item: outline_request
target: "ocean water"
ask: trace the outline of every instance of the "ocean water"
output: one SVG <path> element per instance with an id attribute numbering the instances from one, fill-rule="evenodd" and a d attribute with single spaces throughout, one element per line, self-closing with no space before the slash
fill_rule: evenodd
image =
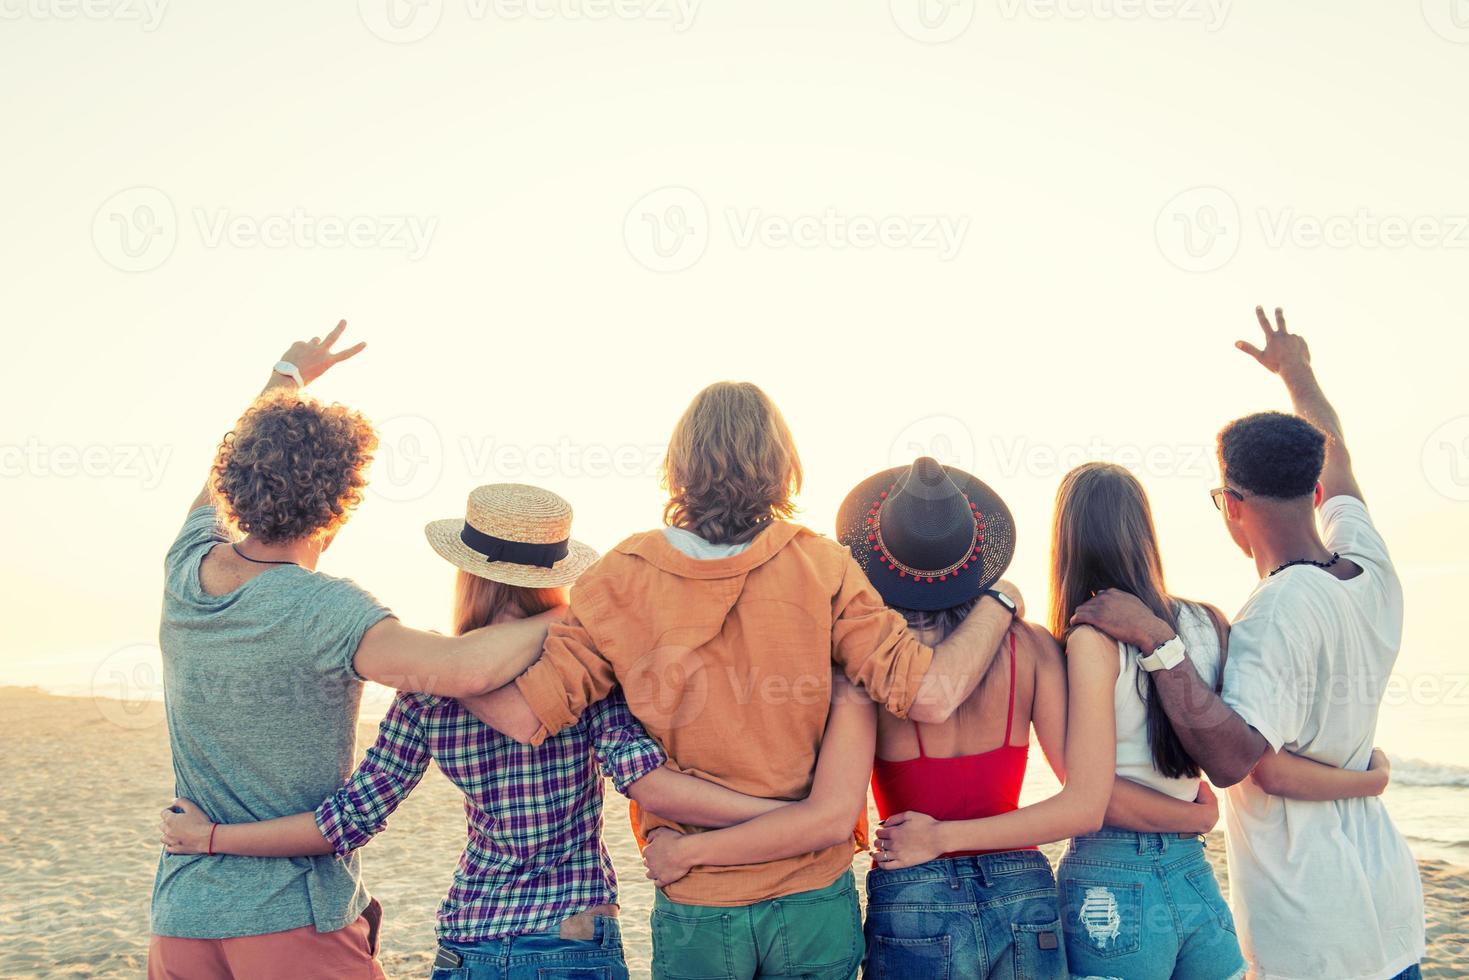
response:
<path id="1" fill-rule="evenodd" d="M 1407 693 L 1386 698 L 1379 721 L 1377 743 L 1392 759 L 1392 779 L 1384 800 L 1395 822 L 1418 856 L 1469 867 L 1469 764 L 1469 684 L 1462 683 L 1462 671 L 1423 669 L 1396 674 L 1394 689 Z M 36 687 L 59 696 L 101 698 L 106 715 L 125 718 L 127 704 L 162 699 L 161 667 L 156 646 L 141 644 L 102 654 L 81 652 L 69 656 L 15 661 L 0 668 L 0 684 Z M 1032 760 L 1021 800 L 1029 803 L 1052 794 L 1059 788 L 1038 746 L 1032 746 Z M 394 692 L 370 683 L 364 695 L 363 719 L 374 720 L 383 715 Z"/>

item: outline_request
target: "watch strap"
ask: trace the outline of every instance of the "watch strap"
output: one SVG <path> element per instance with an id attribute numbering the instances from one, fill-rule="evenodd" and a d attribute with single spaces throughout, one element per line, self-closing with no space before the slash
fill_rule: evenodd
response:
<path id="1" fill-rule="evenodd" d="M 275 373 L 292 378 L 295 382 L 298 388 L 305 388 L 305 382 L 301 375 L 297 366 L 289 361 L 281 360 L 275 364 L 273 369 Z"/>

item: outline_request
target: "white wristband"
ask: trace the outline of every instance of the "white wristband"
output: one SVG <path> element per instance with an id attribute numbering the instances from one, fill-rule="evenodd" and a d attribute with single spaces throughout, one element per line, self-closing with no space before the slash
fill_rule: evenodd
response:
<path id="1" fill-rule="evenodd" d="M 1186 655 L 1186 648 L 1181 638 L 1177 636 L 1156 648 L 1152 654 L 1146 656 L 1138 655 L 1138 662 L 1145 671 L 1152 672 L 1163 670 L 1170 670 L 1184 660 Z"/>
<path id="2" fill-rule="evenodd" d="M 305 383 L 296 364 L 283 360 L 277 363 L 274 367 L 274 372 L 293 379 L 298 388 L 305 388 Z"/>

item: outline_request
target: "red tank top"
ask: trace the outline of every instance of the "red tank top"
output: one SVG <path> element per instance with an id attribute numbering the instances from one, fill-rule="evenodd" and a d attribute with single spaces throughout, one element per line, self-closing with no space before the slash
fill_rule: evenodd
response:
<path id="1" fill-rule="evenodd" d="M 922 746 L 921 726 L 915 724 L 920 756 L 905 761 L 875 760 L 871 787 L 880 819 L 905 811 L 921 812 L 941 821 L 983 818 L 1017 810 L 1028 759 L 1029 744 L 1011 745 L 1016 683 L 1016 640 L 1013 631 L 1009 636 L 1009 702 L 1004 743 L 994 750 L 973 755 L 943 758 L 927 757 Z M 969 851 L 946 854 L 941 857 L 957 857 L 988 852 Z"/>

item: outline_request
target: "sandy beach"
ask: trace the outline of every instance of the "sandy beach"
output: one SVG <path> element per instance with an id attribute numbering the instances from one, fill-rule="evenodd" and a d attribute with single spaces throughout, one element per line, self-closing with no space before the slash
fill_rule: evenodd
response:
<path id="1" fill-rule="evenodd" d="M 146 963 L 149 896 L 157 859 L 156 813 L 171 797 L 171 769 L 161 705 L 50 696 L 29 688 L 0 688 L 0 712 L 7 722 L 0 737 L 0 757 L 9 760 L 0 791 L 0 977 L 139 977 Z M 464 825 L 457 790 L 434 770 L 393 818 L 387 831 L 365 851 L 364 866 L 369 887 L 386 908 L 382 961 L 390 977 L 427 977 L 434 943 L 433 916 L 464 840 Z M 1424 973 L 1430 977 L 1469 977 L 1469 869 L 1424 860 L 1420 864 L 1427 899 L 1429 947 Z M 648 916 L 652 898 L 628 828 L 625 801 L 609 790 L 606 837 L 622 878 L 623 928 L 633 977 L 647 977 L 650 948 Z M 1224 880 L 1222 839 L 1210 837 L 1211 857 Z M 363 724 L 358 748 L 371 743 L 375 727 Z M 867 862 L 861 857 L 855 864 L 860 878 Z"/>

